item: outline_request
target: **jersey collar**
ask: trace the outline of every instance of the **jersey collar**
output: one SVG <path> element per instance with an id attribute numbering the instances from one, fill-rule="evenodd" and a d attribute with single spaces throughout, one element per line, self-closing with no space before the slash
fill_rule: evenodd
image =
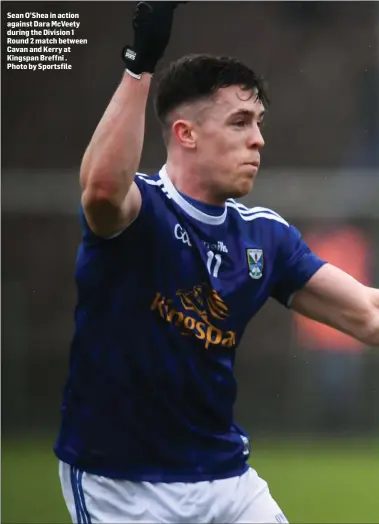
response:
<path id="1" fill-rule="evenodd" d="M 187 214 L 193 218 L 199 221 L 209 225 L 220 225 L 224 223 L 227 215 L 227 207 L 226 205 L 224 211 L 221 215 L 217 216 L 210 215 L 201 211 L 194 206 L 185 199 L 176 189 L 174 185 L 169 177 L 167 173 L 166 166 L 165 164 L 159 172 L 160 179 L 161 179 L 169 197 Z"/>

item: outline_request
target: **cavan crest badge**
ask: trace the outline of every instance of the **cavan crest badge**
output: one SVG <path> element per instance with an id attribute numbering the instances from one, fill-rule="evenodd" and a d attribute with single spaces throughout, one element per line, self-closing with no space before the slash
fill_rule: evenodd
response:
<path id="1" fill-rule="evenodd" d="M 259 279 L 262 277 L 263 273 L 264 260 L 263 255 L 263 249 L 247 248 L 246 251 L 249 270 L 249 276 L 254 279 Z"/>

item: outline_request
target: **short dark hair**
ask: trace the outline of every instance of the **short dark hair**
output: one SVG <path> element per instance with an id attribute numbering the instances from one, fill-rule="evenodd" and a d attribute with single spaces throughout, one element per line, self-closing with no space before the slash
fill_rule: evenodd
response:
<path id="1" fill-rule="evenodd" d="M 254 91 L 265 107 L 269 102 L 263 79 L 259 77 L 248 67 L 235 58 L 223 56 L 215 56 L 204 54 L 186 55 L 173 62 L 158 75 L 154 105 L 157 118 L 164 127 L 167 123 L 167 116 L 174 109 L 184 103 L 193 102 L 210 97 L 220 88 L 236 85 L 247 91 Z"/>

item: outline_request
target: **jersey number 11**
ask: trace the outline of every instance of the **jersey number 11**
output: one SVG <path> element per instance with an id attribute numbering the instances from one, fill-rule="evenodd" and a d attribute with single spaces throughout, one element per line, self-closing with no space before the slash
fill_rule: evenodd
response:
<path id="1" fill-rule="evenodd" d="M 208 271 L 212 276 L 217 278 L 222 259 L 220 254 L 216 254 L 212 251 L 208 251 L 207 254 L 207 267 Z"/>

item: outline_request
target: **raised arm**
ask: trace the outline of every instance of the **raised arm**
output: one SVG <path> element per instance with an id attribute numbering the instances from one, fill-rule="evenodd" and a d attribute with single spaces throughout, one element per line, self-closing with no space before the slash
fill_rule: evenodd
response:
<path id="1" fill-rule="evenodd" d="M 330 326 L 350 335 L 368 345 L 379 347 L 379 290 L 365 286 L 343 271 L 332 265 L 326 264 L 318 270 L 303 288 L 295 293 L 291 305 L 292 309 L 307 317 Z"/>
<path id="2" fill-rule="evenodd" d="M 146 104 L 152 75 L 143 75 L 140 80 L 134 78 L 126 71 L 121 82 L 110 102 L 95 131 L 83 158 L 80 174 L 80 181 L 82 189 L 82 205 L 88 224 L 95 234 L 106 237 L 116 233 L 128 226 L 137 216 L 141 206 L 141 196 L 137 187 L 133 182 L 140 160 L 144 136 L 144 128 Z"/>
<path id="3" fill-rule="evenodd" d="M 133 181 L 140 162 L 144 136 L 146 106 L 152 75 L 159 60 L 162 56 L 169 41 L 171 30 L 174 10 L 179 2 L 138 2 L 135 9 L 133 21 L 134 37 L 133 46 L 126 46 L 122 55 L 127 68 L 121 81 L 96 129 L 84 155 L 80 172 L 80 179 L 82 190 L 82 206 L 89 226 L 95 234 L 104 237 L 112 236 L 127 227 L 137 216 L 141 208 L 141 194 Z"/>

